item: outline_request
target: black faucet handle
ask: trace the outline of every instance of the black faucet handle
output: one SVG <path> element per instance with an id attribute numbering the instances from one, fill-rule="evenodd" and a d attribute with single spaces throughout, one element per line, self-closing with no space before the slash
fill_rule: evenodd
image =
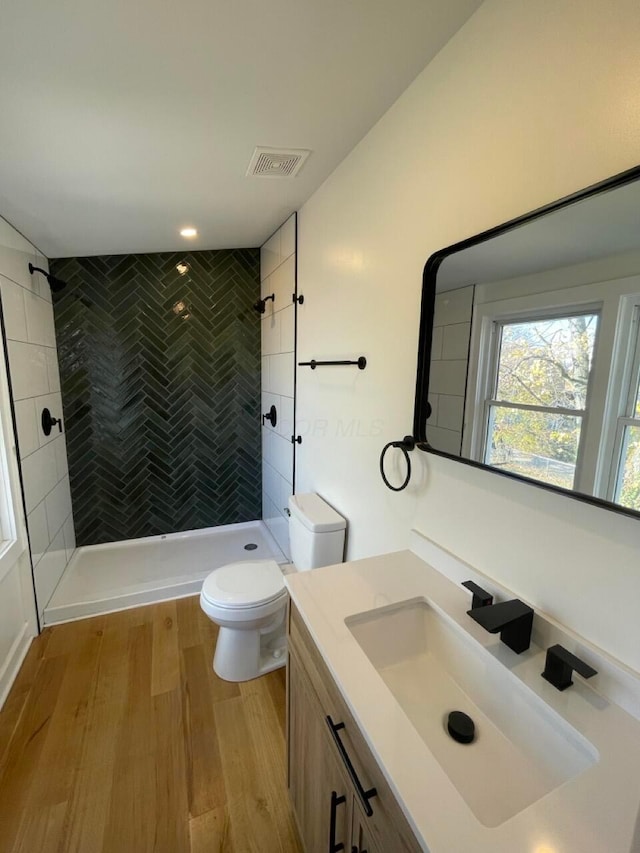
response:
<path id="1" fill-rule="evenodd" d="M 487 606 L 493 604 L 493 596 L 486 591 L 481 587 L 472 581 L 469 580 L 462 583 L 462 586 L 473 592 L 472 605 L 472 609 L 475 608 Z"/>
<path id="2" fill-rule="evenodd" d="M 558 644 L 547 649 L 545 668 L 542 676 L 561 692 L 572 685 L 572 671 L 576 672 L 584 678 L 589 678 L 597 674 L 596 670 Z"/>
<path id="3" fill-rule="evenodd" d="M 264 425 L 266 419 L 270 422 L 272 427 L 275 427 L 277 423 L 277 411 L 275 405 L 271 405 L 269 412 L 262 415 L 262 424 Z"/>

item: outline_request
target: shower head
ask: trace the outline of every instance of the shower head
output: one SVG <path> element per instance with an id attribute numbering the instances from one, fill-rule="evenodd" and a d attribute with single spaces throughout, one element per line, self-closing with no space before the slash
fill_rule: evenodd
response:
<path id="1" fill-rule="evenodd" d="M 37 267 L 30 263 L 29 264 L 29 271 L 32 276 L 34 272 L 40 272 L 45 276 L 51 288 L 52 292 L 59 292 L 66 286 L 66 282 L 58 278 L 41 268 Z"/>
<path id="2" fill-rule="evenodd" d="M 252 307 L 260 314 L 264 314 L 266 309 L 266 302 L 269 300 L 273 300 L 275 304 L 275 294 L 270 294 L 272 295 L 267 296 L 263 299 L 259 299 Z"/>

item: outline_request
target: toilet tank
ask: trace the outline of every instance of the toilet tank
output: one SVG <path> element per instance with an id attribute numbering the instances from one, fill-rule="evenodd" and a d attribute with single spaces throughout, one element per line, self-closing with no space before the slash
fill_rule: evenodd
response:
<path id="1" fill-rule="evenodd" d="M 343 561 L 346 520 L 319 496 L 314 493 L 292 495 L 289 499 L 289 536 L 292 561 L 298 571 L 302 571 L 342 562 Z"/>

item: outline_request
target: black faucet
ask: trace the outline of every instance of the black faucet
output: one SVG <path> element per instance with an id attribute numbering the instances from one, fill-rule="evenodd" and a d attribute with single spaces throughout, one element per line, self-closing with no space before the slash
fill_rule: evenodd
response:
<path id="1" fill-rule="evenodd" d="M 476 607 L 466 612 L 490 633 L 500 633 L 500 640 L 515 652 L 519 654 L 530 648 L 534 610 L 518 599 Z"/>
<path id="2" fill-rule="evenodd" d="M 545 668 L 542 676 L 560 691 L 564 690 L 573 684 L 571 676 L 574 670 L 584 678 L 589 678 L 597 674 L 597 671 L 560 645 L 556 644 L 547 650 Z"/>

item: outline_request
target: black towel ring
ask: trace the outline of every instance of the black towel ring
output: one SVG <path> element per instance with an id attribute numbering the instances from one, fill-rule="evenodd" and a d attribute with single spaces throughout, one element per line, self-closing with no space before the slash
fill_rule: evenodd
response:
<path id="1" fill-rule="evenodd" d="M 410 482 L 412 472 L 409 452 L 415 449 L 416 443 L 414 437 L 409 435 L 404 437 L 402 441 L 392 441 L 386 444 L 383 449 L 380 456 L 380 474 L 385 485 L 391 490 L 397 492 L 404 490 Z M 384 471 L 384 459 L 387 452 L 390 447 L 396 448 L 401 450 L 405 458 L 407 467 L 406 477 L 400 486 L 395 486 L 390 483 L 387 478 Z"/>

